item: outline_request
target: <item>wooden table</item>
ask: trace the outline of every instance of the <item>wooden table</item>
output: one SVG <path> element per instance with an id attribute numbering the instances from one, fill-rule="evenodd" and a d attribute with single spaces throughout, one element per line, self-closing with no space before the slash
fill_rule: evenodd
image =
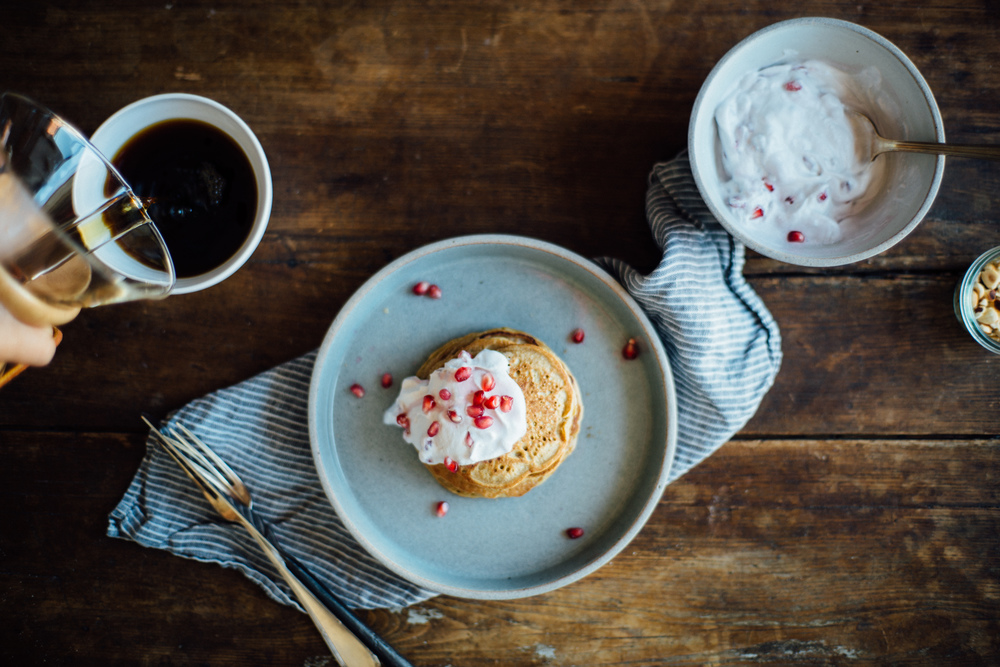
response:
<path id="1" fill-rule="evenodd" d="M 226 282 L 201 293 L 87 311 L 70 324 L 53 365 L 28 372 L 0 393 L 0 663 L 15 665 L 324 665 L 327 650 L 306 615 L 276 603 L 240 574 L 105 537 L 107 515 L 123 494 L 144 453 L 143 411 L 159 417 L 212 390 L 227 386 L 317 347 L 339 308 L 365 280 L 391 260 L 428 242 L 473 233 L 519 233 L 562 245 L 585 256 L 614 255 L 648 271 L 659 258 L 644 217 L 645 178 L 652 165 L 684 149 L 689 112 L 705 74 L 732 45 L 756 29 L 793 16 L 822 15 L 855 21 L 885 35 L 910 56 L 934 89 L 951 141 L 1000 143 L 1000 12 L 991 0 L 879 4 L 806 0 L 793 10 L 774 2 L 554 2 L 423 2 L 400 0 L 366 3 L 170 0 L 139 2 L 45 0 L 3 9 L 0 30 L 1 87 L 31 95 L 90 133 L 120 106 L 155 93 L 181 91 L 210 96 L 238 112 L 257 133 L 270 159 L 276 192 L 269 230 L 249 264 Z M 442 596 L 411 608 L 362 612 L 362 616 L 416 665 L 891 664 L 999 664 L 1000 656 L 1000 520 L 998 491 L 1000 360 L 976 346 L 951 312 L 953 287 L 974 257 L 1000 243 L 997 164 L 951 159 L 937 201 L 915 234 L 872 260 L 836 269 L 806 270 L 750 254 L 745 273 L 778 321 L 784 338 L 784 367 L 755 417 L 731 442 L 667 489 L 650 521 L 630 546 L 594 575 L 555 592 L 521 600 L 488 603 Z"/>

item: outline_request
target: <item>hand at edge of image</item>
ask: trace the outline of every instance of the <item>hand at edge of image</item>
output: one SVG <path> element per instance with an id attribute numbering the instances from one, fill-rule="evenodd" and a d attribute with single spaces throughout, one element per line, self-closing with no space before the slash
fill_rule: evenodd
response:
<path id="1" fill-rule="evenodd" d="M 0 368 L 6 363 L 39 366 L 47 365 L 52 359 L 60 337 L 58 333 L 53 334 L 53 328 L 27 325 L 18 320 L 5 308 L 0 305 Z"/>

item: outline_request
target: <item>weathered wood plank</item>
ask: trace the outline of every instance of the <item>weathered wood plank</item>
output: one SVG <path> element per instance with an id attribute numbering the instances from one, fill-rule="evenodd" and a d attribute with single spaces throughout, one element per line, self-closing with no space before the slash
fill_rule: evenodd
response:
<path id="1" fill-rule="evenodd" d="M 996 575 L 1000 498 L 996 483 L 997 440 L 742 440 L 732 442 L 668 489 L 649 524 L 617 559 L 587 579 L 550 594 L 516 601 L 486 602 L 440 597 L 410 609 L 365 612 L 364 617 L 418 665 L 448 664 L 461 646 L 462 664 L 733 664 L 766 660 L 826 663 L 849 660 L 938 664 L 943 660 L 979 661 L 999 650 L 1000 588 Z M 96 655 L 118 663 L 158 657 L 230 665 L 241 659 L 291 665 L 323 654 L 323 645 L 305 616 L 276 604 L 239 574 L 103 537 L 105 517 L 120 497 L 142 454 L 141 439 L 132 435 L 7 433 L 0 447 L 5 462 L 0 481 L 6 511 L 0 518 L 3 560 L 0 582 L 7 608 L 21 610 L 6 623 L 0 654 L 19 664 L 76 653 L 86 665 Z"/>
<path id="2" fill-rule="evenodd" d="M 204 293 L 170 298 L 163 302 L 117 306 L 87 312 L 65 328 L 66 336 L 52 367 L 30 370 L 6 390 L 0 406 L 0 423 L 17 428 L 139 428 L 138 415 L 144 411 L 162 415 L 205 393 L 227 386 L 319 346 L 338 309 L 364 280 L 390 258 L 375 242 L 350 247 L 312 242 L 305 251 L 287 250 L 295 240 L 283 239 L 281 245 L 268 243 L 259 256 L 275 260 L 256 261 L 232 279 Z M 853 276 L 758 276 L 751 280 L 780 325 L 785 359 L 775 384 L 744 432 L 749 435 L 991 435 L 997 430 L 985 415 L 996 409 L 999 359 L 976 345 L 953 316 L 952 293 L 959 275 L 944 272 L 927 274 L 896 273 Z M 44 404 L 34 400 L 45 387 L 55 387 Z M 361 269 L 343 268 L 347 252 Z"/>

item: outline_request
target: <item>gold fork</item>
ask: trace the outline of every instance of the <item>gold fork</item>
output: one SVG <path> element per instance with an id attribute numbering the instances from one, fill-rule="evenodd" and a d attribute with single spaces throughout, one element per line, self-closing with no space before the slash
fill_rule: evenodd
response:
<path id="1" fill-rule="evenodd" d="M 195 483 L 223 519 L 243 525 L 288 584 L 319 630 L 334 656 L 343 667 L 370 667 L 384 665 L 395 667 L 413 667 L 383 639 L 366 626 L 298 561 L 282 553 L 264 534 L 257 524 L 262 523 L 253 515 L 252 499 L 248 489 L 236 473 L 203 442 L 181 424 L 164 434 L 143 417 L 162 446 Z M 243 507 L 249 518 L 235 504 Z"/>

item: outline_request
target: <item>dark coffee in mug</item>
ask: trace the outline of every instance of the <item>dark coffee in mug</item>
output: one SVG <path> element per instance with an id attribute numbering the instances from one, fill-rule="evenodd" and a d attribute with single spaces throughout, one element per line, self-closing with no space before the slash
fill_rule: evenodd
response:
<path id="1" fill-rule="evenodd" d="M 188 278 L 204 274 L 223 264 L 238 251 L 250 234 L 256 214 L 258 195 L 256 181 L 251 163 L 239 145 L 223 131 L 209 124 L 190 119 L 172 119 L 149 126 L 127 141 L 111 160 L 122 176 L 145 205 L 171 254 L 178 278 Z"/>

